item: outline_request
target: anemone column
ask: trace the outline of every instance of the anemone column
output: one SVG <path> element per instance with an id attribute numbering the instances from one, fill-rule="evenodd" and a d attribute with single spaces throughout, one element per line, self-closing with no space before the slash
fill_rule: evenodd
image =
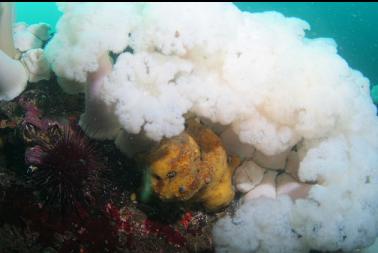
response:
<path id="1" fill-rule="evenodd" d="M 79 124 L 86 133 L 86 134 L 92 138 L 99 139 L 114 139 L 117 135 L 121 128 L 117 118 L 114 114 L 114 109 L 107 105 L 101 98 L 101 90 L 103 83 L 104 78 L 112 71 L 112 63 L 110 57 L 106 54 L 105 54 L 99 58 L 99 66 L 96 72 L 93 72 L 88 75 L 88 83 L 86 93 L 86 104 L 85 113 L 81 115 Z"/>
<path id="2" fill-rule="evenodd" d="M 0 100 L 10 100 L 17 96 L 25 89 L 27 82 L 28 78 L 28 74 L 25 68 L 22 63 L 15 59 L 17 58 L 17 51 L 14 46 L 12 25 L 14 13 L 13 3 L 6 2 L 2 2 L 0 5 Z"/>

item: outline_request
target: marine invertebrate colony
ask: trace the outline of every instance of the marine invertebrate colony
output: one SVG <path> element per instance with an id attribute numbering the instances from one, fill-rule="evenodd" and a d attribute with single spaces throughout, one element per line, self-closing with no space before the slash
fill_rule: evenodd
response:
<path id="1" fill-rule="evenodd" d="M 25 88 L 28 81 L 33 82 L 50 78 L 50 69 L 45 57 L 44 56 L 42 46 L 43 42 L 47 40 L 49 35 L 49 26 L 45 24 L 34 25 L 27 28 L 25 24 L 18 26 L 15 33 L 19 35 L 14 35 L 13 26 L 13 3 L 7 2 L 2 2 L 0 5 L 0 66 L 0 100 L 10 100 L 19 95 Z"/>
<path id="2" fill-rule="evenodd" d="M 305 31 L 311 28 L 304 20 L 286 17 L 276 12 L 252 13 L 242 12 L 230 3 L 205 4 L 193 3 L 181 4 L 157 3 L 137 4 L 121 3 L 117 4 L 93 3 L 71 4 L 59 4 L 63 15 L 57 26 L 57 33 L 46 47 L 46 54 L 53 70 L 59 78 L 66 80 L 67 90 L 77 84 L 77 90 L 91 90 L 92 86 L 98 90 L 89 94 L 98 105 L 115 120 L 108 127 L 112 130 L 122 127 L 122 131 L 109 131 L 107 138 L 116 138 L 119 145 L 131 146 L 129 138 L 122 141 L 122 136 L 141 135 L 154 141 L 176 136 L 183 132 L 187 115 L 194 115 L 202 119 L 221 136 L 227 150 L 270 170 L 284 169 L 279 159 L 285 160 L 295 147 L 297 155 L 296 177 L 299 183 L 312 184 L 307 195 L 297 200 L 289 198 L 290 192 L 271 199 L 265 198 L 247 200 L 236 213 L 236 217 L 225 217 L 215 226 L 214 233 L 218 252 L 305 252 L 311 249 L 327 251 L 343 250 L 348 251 L 369 246 L 378 234 L 378 127 L 377 110 L 369 94 L 369 81 L 359 72 L 351 68 L 337 53 L 336 43 L 331 39 L 322 38 L 310 39 L 305 37 Z M 101 72 L 103 54 L 115 55 L 111 68 Z M 102 74 L 95 82 L 87 79 L 99 69 Z M 266 180 L 275 181 L 272 172 Z M 241 235 L 234 240 L 228 240 L 237 233 Z"/>
<path id="3" fill-rule="evenodd" d="M 97 156 L 94 147 L 84 135 L 81 131 L 75 130 L 67 126 L 52 125 L 47 131 L 53 136 L 47 140 L 40 140 L 40 144 L 29 149 L 25 155 L 26 163 L 30 165 L 31 181 L 35 188 L 39 193 L 44 204 L 59 209 L 62 214 L 66 214 L 69 211 L 77 211 L 77 207 L 83 207 L 93 201 L 95 191 L 98 186 L 99 175 L 103 167 Z"/>
<path id="4" fill-rule="evenodd" d="M 0 3 L 0 31 L 1 35 L 0 44 L 0 69 L 1 73 L 0 74 L 1 78 L 0 83 L 1 94 L 0 100 L 8 100 L 13 98 L 23 91 L 27 83 L 27 72 L 19 61 L 14 60 L 17 52 L 14 46 L 13 39 L 12 25 L 13 19 L 13 11 L 10 3 Z"/>

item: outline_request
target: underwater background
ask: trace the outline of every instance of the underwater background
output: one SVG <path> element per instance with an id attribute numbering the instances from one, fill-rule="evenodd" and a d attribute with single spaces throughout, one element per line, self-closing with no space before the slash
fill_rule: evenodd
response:
<path id="1" fill-rule="evenodd" d="M 312 28 L 308 33 L 309 38 L 320 37 L 326 37 L 333 38 L 336 42 L 338 46 L 338 52 L 348 63 L 351 67 L 360 71 L 369 79 L 372 85 L 378 84 L 378 73 L 377 69 L 378 63 L 378 3 L 368 2 L 363 3 L 353 2 L 337 3 L 339 2 L 327 3 L 310 2 L 302 3 L 262 2 L 249 2 L 239 3 L 234 3 L 243 11 L 257 12 L 274 10 L 282 13 L 286 16 L 292 16 L 300 18 L 308 22 Z M 57 8 L 55 2 L 46 3 L 42 2 L 18 2 L 16 5 L 16 12 L 17 22 L 35 23 L 42 22 L 49 23 L 55 30 L 55 25 L 61 14 Z"/>
<path id="2" fill-rule="evenodd" d="M 133 66 L 150 74 L 156 69 L 161 76 L 175 68 L 171 65 L 161 68 L 162 63 L 149 56 L 153 65 L 139 66 L 139 53 L 134 54 L 134 46 L 124 46 L 124 52 L 99 59 L 100 68 L 84 87 L 65 79 L 66 70 L 82 68 L 71 59 L 88 59 L 86 34 L 103 22 L 114 26 L 103 26 L 93 38 L 106 43 L 115 33 L 111 27 L 117 28 L 130 13 L 108 5 L 88 6 L 64 22 L 69 25 L 52 36 L 46 24 L 37 25 L 47 36 L 38 36 L 24 25 L 14 26 L 14 38 L 21 53 L 16 60 L 24 64 L 33 56 L 41 61 L 37 73 L 27 64 L 28 81 L 22 82 L 26 87 L 17 94 L 0 101 L 0 253 L 120 252 L 241 252 L 242 247 L 270 252 L 311 252 L 350 252 L 377 253 L 378 241 L 368 249 L 361 249 L 370 245 L 378 235 L 377 208 L 369 213 L 370 207 L 377 207 L 378 179 L 378 122 L 375 109 L 368 96 L 366 79 L 358 75 L 348 79 L 343 71 L 344 61 L 331 61 L 334 48 L 329 53 L 325 44 L 302 51 L 308 41 L 299 39 L 300 46 L 291 50 L 285 36 L 273 36 L 273 41 L 269 36 L 274 33 L 296 37 L 284 28 L 294 28 L 298 21 L 280 26 L 287 19 L 269 20 L 272 14 L 264 14 L 258 25 L 267 25 L 260 34 L 253 25 L 251 30 L 225 15 L 227 10 L 213 5 L 182 6 L 177 5 L 157 8 L 159 28 L 168 25 L 173 18 L 164 16 L 166 10 L 175 17 L 188 16 L 188 22 L 196 28 L 205 27 L 203 35 L 219 49 L 245 31 L 250 35 L 237 40 L 238 51 L 232 51 L 238 58 L 242 55 L 249 59 L 260 53 L 262 66 L 268 68 L 261 76 L 268 76 L 279 89 L 269 90 L 263 87 L 274 112 L 264 111 L 263 116 L 285 115 L 286 102 L 293 98 L 293 107 L 300 108 L 303 97 L 308 98 L 309 112 L 319 112 L 320 117 L 304 118 L 314 133 L 318 133 L 333 115 L 350 120 L 338 121 L 336 131 L 342 132 L 344 128 L 352 144 L 344 149 L 345 141 L 329 134 L 319 147 L 308 141 L 310 149 L 296 140 L 283 153 L 265 155 L 260 151 L 267 147 L 269 152 L 282 144 L 270 143 L 257 147 L 241 143 L 232 127 L 212 124 L 204 112 L 211 107 L 206 107 L 194 118 L 186 115 L 184 131 L 180 135 L 155 144 L 141 135 L 130 135 L 125 126 L 120 127 L 110 118 L 98 117 L 101 112 L 110 115 L 103 104 L 95 104 L 89 96 L 98 97 L 95 91 L 103 69 L 121 77 L 106 83 L 102 99 L 106 96 L 123 101 L 144 98 L 137 115 L 156 111 L 173 118 L 170 111 L 149 102 L 154 96 L 125 92 L 117 89 L 118 82 L 124 82 L 127 73 L 122 66 Z M 378 74 L 377 70 L 378 36 L 378 3 L 234 3 L 240 10 L 254 13 L 276 11 L 288 17 L 298 17 L 312 26 L 305 38 L 330 38 L 336 41 L 338 52 L 352 68 L 359 71 L 371 81 L 373 102 L 378 106 Z M 305 198 L 314 184 L 322 186 L 320 181 L 302 181 L 298 179 L 299 163 L 304 161 L 308 169 L 322 159 L 321 152 L 326 153 L 324 166 L 339 166 L 351 168 L 359 178 L 345 188 L 330 177 L 331 187 L 326 188 L 324 201 L 333 200 L 319 208 L 290 206 L 289 198 L 263 202 L 252 201 L 262 188 L 264 194 L 287 195 L 292 199 Z M 19 2 L 15 4 L 16 21 L 30 24 L 49 23 L 53 31 L 62 14 L 54 2 Z M 243 84 L 243 77 L 259 79 L 259 66 L 243 60 L 232 61 L 230 74 L 219 69 L 223 65 L 217 61 L 218 54 L 214 54 L 215 64 L 210 64 L 209 73 L 225 73 L 231 78 L 229 83 Z M 241 117 L 254 117 L 241 112 L 238 101 L 244 101 L 244 94 L 236 92 L 230 103 L 221 103 L 220 115 L 227 115 L 230 107 Z M 106 140 L 99 137 L 100 122 L 117 131 L 117 137 Z M 283 236 L 274 234 L 294 211 L 298 212 L 296 228 L 287 226 L 282 229 Z M 74 31 L 85 42 L 62 47 L 60 43 Z M 191 156 L 178 159 L 163 149 L 175 150 L 177 142 L 179 154 L 200 154 L 202 158 L 187 162 Z M 324 88 L 309 90 L 293 77 L 301 77 L 309 74 L 307 84 L 325 83 Z M 273 48 L 281 49 L 282 55 L 268 57 L 262 49 L 271 40 Z M 144 41 L 145 32 L 154 27 L 154 21 L 138 28 L 142 35 L 136 46 Z M 41 45 L 21 50 L 26 39 L 28 34 Z M 283 69 L 288 69 L 280 80 L 281 73 L 271 68 L 268 63 L 278 61 Z M 347 198 L 331 199 L 350 189 L 354 190 L 353 201 Z M 132 107 L 118 103 L 119 119 Z M 248 129 L 268 129 L 269 124 L 261 124 L 262 119 Z M 174 38 L 185 41 L 182 30 L 173 30 Z M 342 208 L 351 203 L 363 203 L 362 209 Z M 245 97 L 252 100 L 261 97 L 250 89 Z M 300 189 L 286 193 L 286 186 L 293 183 Z M 213 24 L 222 37 L 209 36 Z M 172 100 L 179 105 L 186 96 L 172 96 Z M 0 77 L 8 76 L 8 68 L 0 68 Z M 213 96 L 221 99 L 228 90 L 221 90 Z M 263 241 L 253 246 L 250 241 L 261 236 Z M 200 23 L 193 22 L 192 13 L 198 13 Z M 299 56 L 299 69 L 290 63 Z M 176 71 L 184 71 L 186 65 L 179 63 Z M 326 214 L 325 219 L 318 222 L 317 214 Z M 92 22 L 80 29 L 87 17 Z M 340 224 L 336 220 L 345 211 L 345 215 Z M 251 40 L 257 34 L 256 48 Z M 346 85 L 344 90 L 337 86 L 339 82 Z M 10 83 L 17 83 L 17 78 L 9 78 Z M 352 159 L 344 159 L 344 150 Z M 231 91 L 237 90 L 238 85 L 231 85 Z M 134 57 L 129 65 L 126 57 Z M 356 73 L 346 67 L 347 74 Z M 142 84 L 136 81 L 129 88 Z M 264 191 L 264 184 L 273 186 Z M 305 159 L 298 155 L 306 151 Z M 112 65 L 111 58 L 120 65 Z M 201 66 L 194 57 L 191 61 Z M 237 240 L 228 240 L 237 234 Z M 349 173 L 345 180 L 352 180 Z M 232 33 L 240 28 L 241 33 Z M 149 34 L 158 34 L 155 29 Z"/>

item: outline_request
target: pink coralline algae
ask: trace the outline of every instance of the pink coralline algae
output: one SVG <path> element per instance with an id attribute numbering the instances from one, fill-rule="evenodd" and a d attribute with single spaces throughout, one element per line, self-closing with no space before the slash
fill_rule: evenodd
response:
<path id="1" fill-rule="evenodd" d="M 24 109 L 25 113 L 25 115 L 22 124 L 24 127 L 28 124 L 30 124 L 39 129 L 46 131 L 50 123 L 52 125 L 52 121 L 47 119 L 43 119 L 41 118 L 42 114 L 41 112 L 36 105 L 32 102 L 23 97 L 21 97 L 18 102 L 19 105 Z"/>
<path id="2" fill-rule="evenodd" d="M 126 233 L 128 240 L 130 243 L 129 247 L 132 248 L 136 246 L 132 244 L 138 242 L 133 239 L 141 236 L 145 238 L 152 235 L 158 237 L 162 238 L 169 244 L 178 248 L 186 246 L 186 239 L 179 231 L 168 224 L 164 224 L 158 221 L 155 221 L 146 217 L 141 217 L 141 219 L 134 219 L 138 216 L 137 212 L 130 209 L 119 210 L 114 204 L 108 203 L 106 207 L 106 211 L 112 218 L 116 223 L 119 231 Z"/>

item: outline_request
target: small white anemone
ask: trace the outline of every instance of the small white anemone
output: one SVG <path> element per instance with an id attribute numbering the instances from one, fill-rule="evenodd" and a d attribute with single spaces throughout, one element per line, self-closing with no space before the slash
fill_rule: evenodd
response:
<path id="1" fill-rule="evenodd" d="M 42 48 L 43 44 L 49 39 L 51 27 L 48 24 L 44 23 L 33 24 L 28 26 L 27 24 L 22 22 L 23 23 L 17 23 L 14 27 L 14 44 L 15 48 L 21 52 L 25 52 L 32 49 Z"/>
<path id="2" fill-rule="evenodd" d="M 29 82 L 37 82 L 41 80 L 46 80 L 50 79 L 50 68 L 44 53 L 43 49 L 39 48 L 35 48 L 37 49 L 31 49 L 26 52 L 22 54 L 21 61 L 24 65 L 28 71 L 28 78 Z"/>
<path id="3" fill-rule="evenodd" d="M 49 26 L 42 24 L 32 25 L 28 27 L 24 24 L 15 27 L 15 35 L 13 29 L 14 11 L 14 7 L 13 3 L 3 2 L 0 5 L 0 90 L 0 100 L 11 100 L 19 95 L 26 87 L 28 81 L 33 82 L 37 82 L 41 80 L 50 78 L 50 72 L 49 65 L 44 56 L 44 51 L 38 47 L 42 47 L 44 41 L 48 39 L 49 33 Z M 17 37 L 15 41 L 13 36 Z M 24 52 L 21 56 L 20 52 Z"/>

